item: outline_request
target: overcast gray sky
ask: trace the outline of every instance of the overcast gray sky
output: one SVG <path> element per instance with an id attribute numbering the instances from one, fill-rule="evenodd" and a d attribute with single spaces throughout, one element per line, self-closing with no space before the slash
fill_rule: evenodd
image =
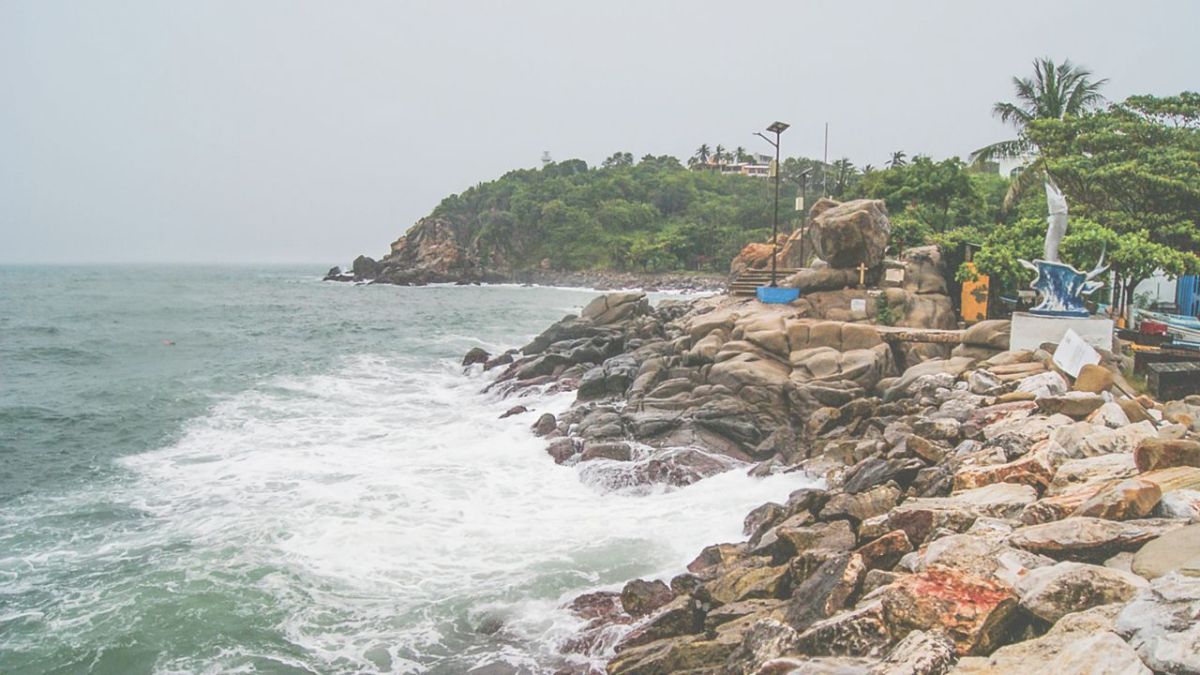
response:
<path id="1" fill-rule="evenodd" d="M 1033 57 L 1071 58 L 1112 80 L 1105 93 L 1114 100 L 1135 93 L 1170 94 L 1198 87 L 1200 1 L 1164 1 L 816 2 L 580 2 L 166 1 L 0 0 L 0 262 L 146 261 L 343 263 L 362 251 L 375 256 L 443 197 L 517 167 L 536 166 L 544 149 L 558 159 L 578 157 L 594 164 L 616 150 L 687 157 L 702 142 L 767 150 L 750 132 L 778 118 L 794 125 L 784 136 L 784 153 L 820 157 L 824 122 L 831 124 L 830 155 L 881 165 L 894 149 L 940 157 L 962 154 L 1012 133 L 989 115 L 992 102 L 1011 98 L 1010 76 L 1028 74 Z"/>

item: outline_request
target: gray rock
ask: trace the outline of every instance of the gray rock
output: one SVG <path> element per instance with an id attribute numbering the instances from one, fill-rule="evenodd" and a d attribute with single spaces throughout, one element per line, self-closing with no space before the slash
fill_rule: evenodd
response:
<path id="1" fill-rule="evenodd" d="M 1143 662 L 1156 672 L 1176 674 L 1200 672 L 1200 605 L 1200 578 L 1186 577 L 1178 573 L 1172 573 L 1154 580 L 1125 606 L 1116 619 L 1115 628 L 1137 652 Z"/>
<path id="2" fill-rule="evenodd" d="M 1071 562 L 1061 562 L 1054 565 L 1031 570 L 1016 583 L 1015 589 L 1018 594 L 1021 607 L 1032 614 L 1050 623 L 1055 623 L 1065 615 L 1099 606 L 1128 600 L 1147 585 L 1147 581 L 1136 575 L 1107 567 Z"/>

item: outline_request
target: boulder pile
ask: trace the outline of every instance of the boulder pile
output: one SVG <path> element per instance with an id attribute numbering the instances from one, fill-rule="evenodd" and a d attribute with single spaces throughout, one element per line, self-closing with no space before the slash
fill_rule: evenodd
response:
<path id="1" fill-rule="evenodd" d="M 564 647 L 563 673 L 596 673 L 601 661 L 609 673 L 833 673 L 938 675 L 944 673 L 1199 673 L 1200 657 L 1200 398 L 1166 403 L 1131 395 L 1117 372 L 1122 360 L 1111 353 L 1073 378 L 1056 367 L 1050 351 L 1007 351 L 1007 322 L 985 322 L 970 329 L 954 352 L 931 356 L 889 345 L 873 325 L 815 317 L 799 306 L 773 306 L 721 298 L 650 305 L 640 293 L 599 296 L 577 317 L 566 317 L 519 350 L 496 356 L 473 353 L 467 361 L 501 371 L 489 387 L 513 396 L 534 390 L 575 390 L 578 402 L 562 416 L 544 415 L 533 424 L 556 462 L 591 467 L 606 485 L 627 490 L 659 483 L 682 485 L 739 466 L 755 475 L 801 471 L 821 480 L 779 502 L 763 504 L 746 515 L 743 541 L 713 543 L 670 580 L 633 580 L 620 592 L 594 591 L 569 603 L 583 627 Z M 938 290 L 931 280 L 909 273 L 910 283 Z"/>

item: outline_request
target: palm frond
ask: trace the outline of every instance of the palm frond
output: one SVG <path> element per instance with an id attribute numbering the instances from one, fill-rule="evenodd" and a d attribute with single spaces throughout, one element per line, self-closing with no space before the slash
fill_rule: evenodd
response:
<path id="1" fill-rule="evenodd" d="M 1015 175 L 1010 183 L 1009 188 L 1004 198 L 1002 208 L 1007 211 L 1014 207 L 1019 198 L 1044 178 L 1045 168 L 1045 161 L 1040 155 L 1029 165 Z"/>
<path id="2" fill-rule="evenodd" d="M 969 161 L 977 164 L 1002 158 L 1013 158 L 1020 157 L 1028 153 L 1032 148 L 1031 144 L 1026 140 L 1018 138 L 1011 140 L 996 142 L 972 152 L 969 157 Z"/>

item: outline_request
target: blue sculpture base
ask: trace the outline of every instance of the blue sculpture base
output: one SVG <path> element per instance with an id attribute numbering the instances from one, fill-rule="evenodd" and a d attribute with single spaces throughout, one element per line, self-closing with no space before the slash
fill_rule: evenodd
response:
<path id="1" fill-rule="evenodd" d="M 1038 259 L 1031 264 L 1026 261 L 1020 261 L 1037 272 L 1037 276 L 1030 286 L 1042 294 L 1042 302 L 1037 306 L 1029 310 L 1029 313 L 1042 316 L 1087 318 L 1090 314 L 1081 296 L 1095 289 L 1100 283 L 1089 281 L 1086 274 L 1067 264 L 1060 262 L 1052 262 Z"/>
<path id="2" fill-rule="evenodd" d="M 787 304 L 797 299 L 800 294 L 800 288 L 777 287 L 763 286 L 756 289 L 756 297 L 760 302 L 768 304 Z"/>

